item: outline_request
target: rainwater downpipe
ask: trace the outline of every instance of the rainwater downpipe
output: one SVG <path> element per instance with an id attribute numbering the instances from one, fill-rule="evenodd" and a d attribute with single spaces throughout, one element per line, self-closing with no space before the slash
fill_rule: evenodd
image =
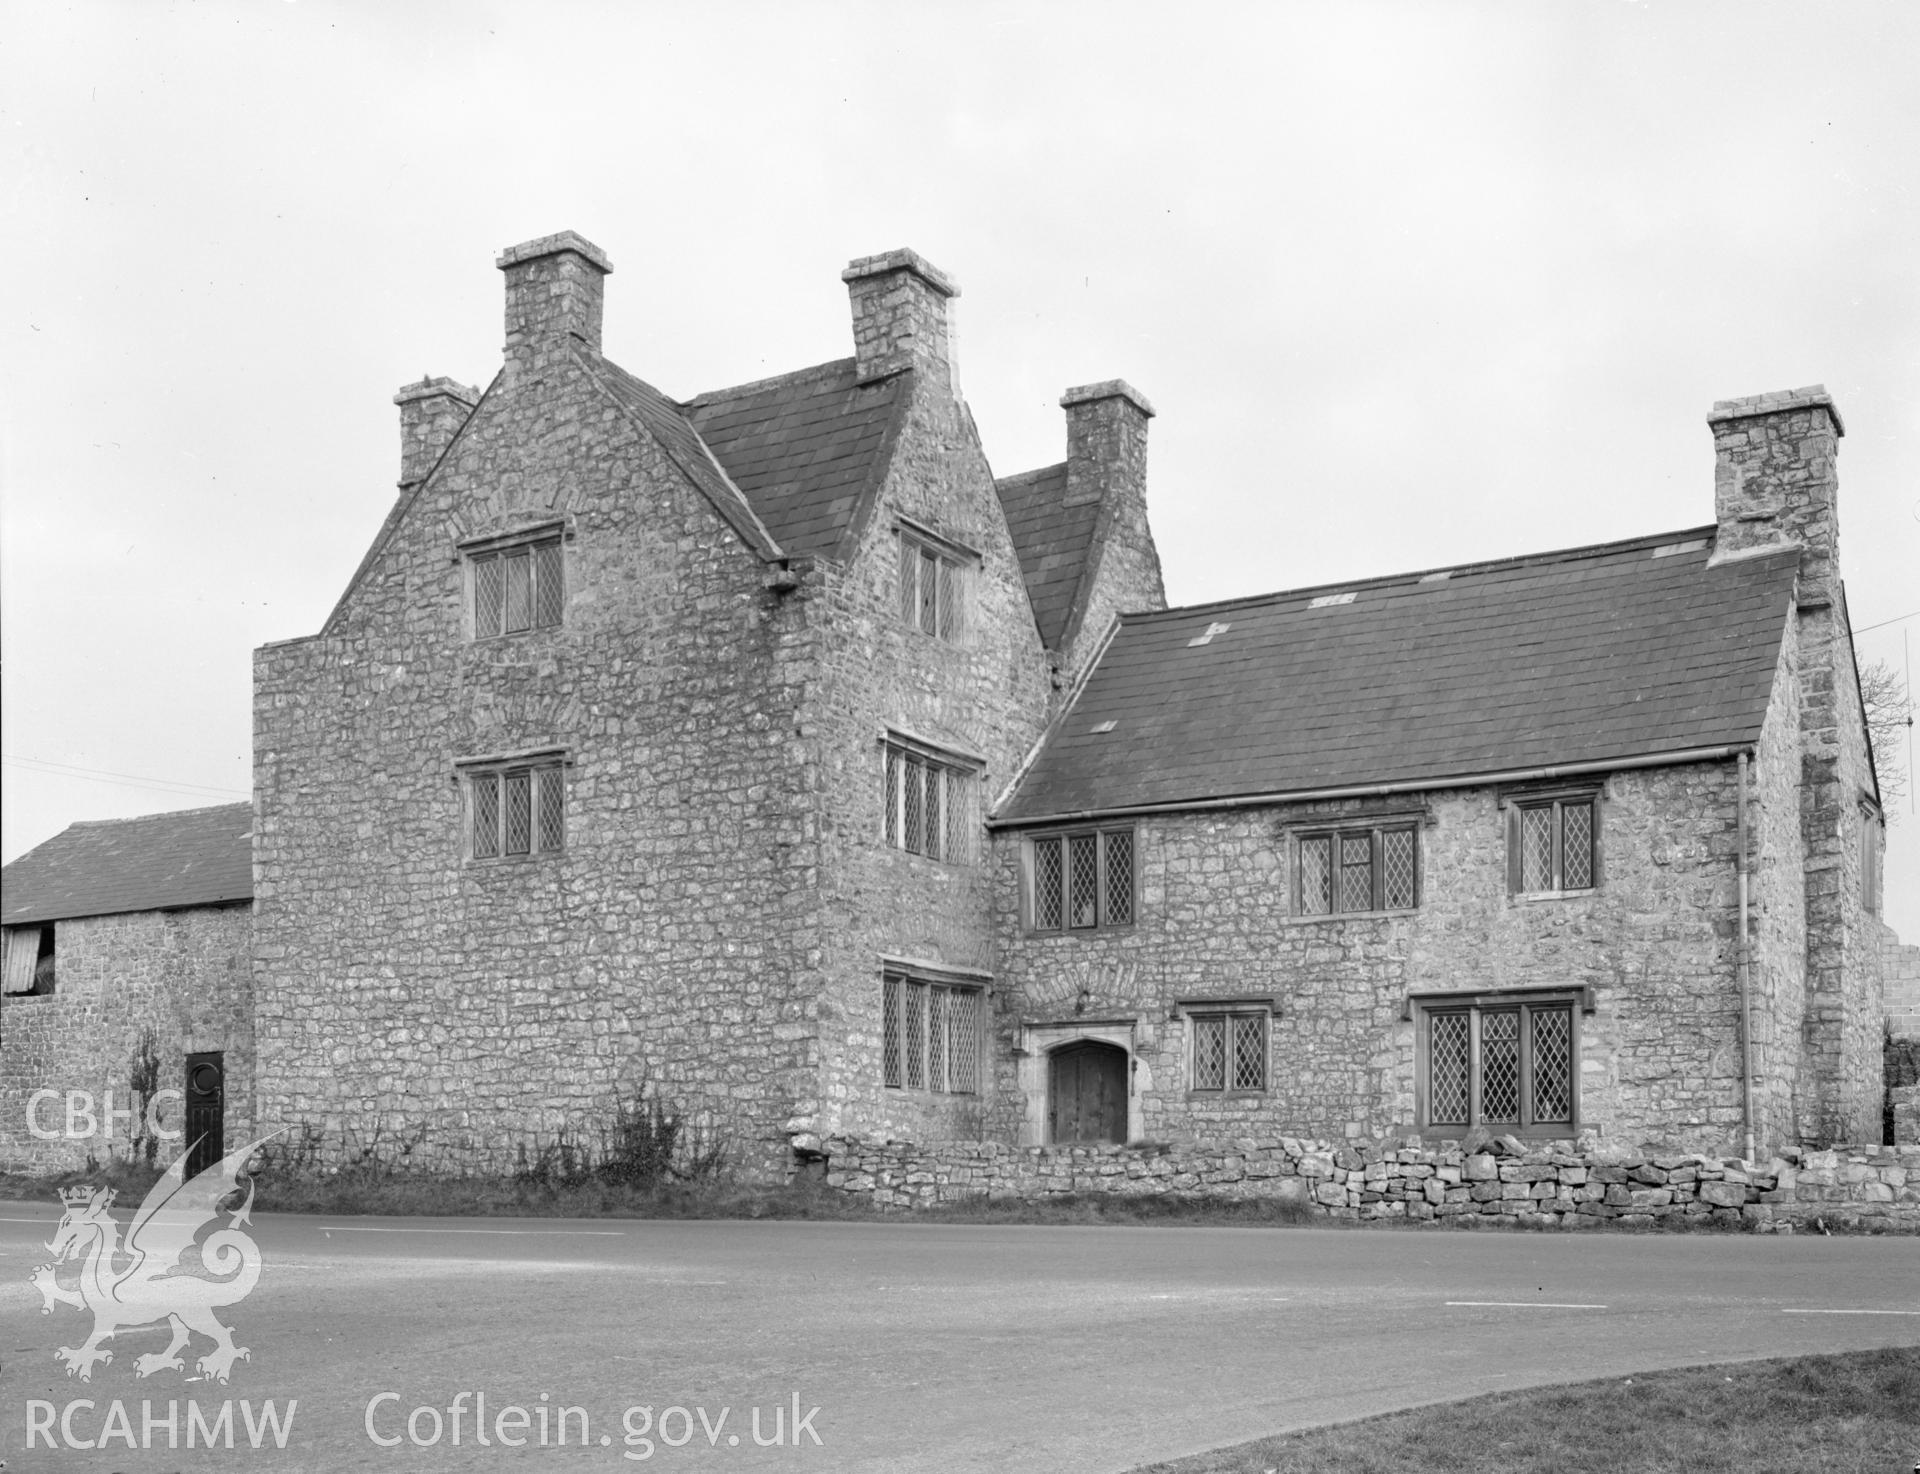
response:
<path id="1" fill-rule="evenodd" d="M 1745 1140 L 1745 1159 L 1750 1163 L 1754 1160 L 1756 1147 L 1753 1090 L 1752 1014 L 1750 976 L 1748 818 L 1747 794 L 1748 784 L 1748 753 L 1743 749 L 1737 756 L 1738 790 L 1737 803 L 1738 935 L 1738 970 L 1742 1017 L 1741 1026 L 1743 1113 Z"/>

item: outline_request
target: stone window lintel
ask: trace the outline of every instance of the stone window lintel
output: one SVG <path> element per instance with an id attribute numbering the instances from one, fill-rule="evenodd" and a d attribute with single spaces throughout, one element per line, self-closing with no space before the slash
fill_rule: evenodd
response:
<path id="1" fill-rule="evenodd" d="M 1475 992 L 1444 990 L 1411 990 L 1405 995 L 1399 1017 L 1402 1022 L 1413 1021 L 1416 1010 L 1449 1007 L 1498 1007 L 1508 1004 L 1532 1003 L 1577 1002 L 1583 1014 L 1593 1014 L 1597 1007 L 1594 987 L 1590 985 L 1569 985 L 1514 988 Z"/>

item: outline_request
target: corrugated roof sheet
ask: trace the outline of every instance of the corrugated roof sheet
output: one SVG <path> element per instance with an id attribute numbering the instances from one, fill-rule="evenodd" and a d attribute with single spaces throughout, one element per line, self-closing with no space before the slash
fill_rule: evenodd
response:
<path id="1" fill-rule="evenodd" d="M 848 358 L 751 384 L 701 394 L 680 408 L 789 556 L 833 556 L 877 480 L 897 411 L 906 402 L 899 375 L 863 387 L 857 381 L 855 360 Z"/>
<path id="2" fill-rule="evenodd" d="M 1275 594 L 1249 600 L 1127 616 L 1099 664 L 998 817 L 1013 820 L 1129 807 L 1451 777 L 1580 762 L 1598 762 L 1754 741 L 1759 735 L 1794 582 L 1797 554 L 1739 559 L 1709 569 L 1713 528 L 1448 570 Z"/>
<path id="3" fill-rule="evenodd" d="M 1101 505 L 1097 499 L 1071 506 L 1064 504 L 1067 476 L 1065 463 L 997 480 L 996 487 L 1017 554 L 1043 645 L 1057 651 L 1066 638 Z"/>
<path id="4" fill-rule="evenodd" d="M 79 917 L 248 900 L 253 892 L 251 855 L 252 805 L 240 803 L 126 819 L 76 823 L 0 870 L 0 922 L 10 925 Z"/>

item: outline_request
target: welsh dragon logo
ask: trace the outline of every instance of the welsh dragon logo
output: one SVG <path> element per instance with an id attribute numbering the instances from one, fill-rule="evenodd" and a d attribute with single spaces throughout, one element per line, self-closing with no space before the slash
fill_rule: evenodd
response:
<path id="1" fill-rule="evenodd" d="M 111 1188 L 68 1187 L 60 1194 L 66 1209 L 48 1249 L 56 1259 L 33 1270 L 31 1281 L 44 1298 L 43 1315 L 63 1303 L 94 1314 L 93 1332 L 80 1347 L 62 1347 L 54 1353 L 69 1374 L 90 1381 L 96 1364 L 110 1363 L 114 1353 L 101 1345 L 119 1332 L 170 1322 L 174 1336 L 164 1351 L 138 1356 L 134 1369 L 143 1378 L 164 1370 L 185 1370 L 181 1354 L 195 1332 L 214 1340 L 214 1350 L 197 1360 L 197 1368 L 226 1384 L 234 1361 L 251 1357 L 248 1349 L 235 1344 L 233 1332 L 214 1315 L 214 1309 L 239 1302 L 255 1287 L 262 1267 L 258 1247 L 245 1231 L 254 1197 L 251 1178 L 239 1208 L 224 1210 L 229 1223 L 200 1239 L 201 1231 L 221 1219 L 221 1204 L 238 1190 L 237 1178 L 258 1141 L 234 1152 L 187 1180 L 185 1152 L 150 1189 L 133 1218 L 122 1246 L 119 1225 L 108 1211 L 117 1193 Z"/>

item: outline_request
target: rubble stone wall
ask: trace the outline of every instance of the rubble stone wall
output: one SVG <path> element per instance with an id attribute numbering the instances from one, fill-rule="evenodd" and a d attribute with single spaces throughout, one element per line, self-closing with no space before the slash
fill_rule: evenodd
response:
<path id="1" fill-rule="evenodd" d="M 114 1112 L 129 1109 L 143 1056 L 157 1063 L 154 1090 L 177 1092 L 161 1102 L 154 1121 L 166 1132 L 181 1129 L 186 1054 L 213 1050 L 224 1054 L 226 1144 L 241 1145 L 253 1125 L 254 1044 L 250 1005 L 250 907 L 243 903 L 62 920 L 55 924 L 55 992 L 44 996 L 0 996 L 0 1168 L 36 1172 L 65 1170 L 145 1151 L 144 1115 L 105 1121 L 109 1091 Z M 48 1089 L 59 1095 L 36 1106 L 35 1125 L 61 1134 L 51 1141 L 34 1135 L 27 1116 L 33 1096 Z M 92 1108 L 76 1098 L 73 1129 L 94 1129 L 86 1136 L 68 1137 L 67 1096 L 70 1091 L 92 1096 Z M 182 1142 L 155 1138 L 156 1160 L 170 1161 Z"/>
<path id="2" fill-rule="evenodd" d="M 1463 1227 L 1646 1228 L 1708 1225 L 1763 1231 L 1843 1227 L 1920 1234 L 1920 1147 L 1844 1147 L 1755 1163 L 1707 1155 L 1577 1151 L 1574 1142 L 1525 1143 L 1498 1137 L 1484 1151 L 1463 1152 L 1459 1145 L 1324 1142 L 1272 1137 L 1201 1141 L 1170 1147 L 1015 1148 L 995 1143 L 914 1144 L 849 1137 L 828 1141 L 827 1185 L 884 1209 L 907 1210 L 978 1199 L 1037 1201 L 1074 1195 L 1292 1202 L 1331 1220 L 1413 1222 Z"/>
<path id="3" fill-rule="evenodd" d="M 1893 928 L 1882 924 L 1880 930 L 1880 953 L 1882 961 L 1886 1024 L 1895 1037 L 1920 1039 L 1920 945 L 1903 944 Z"/>
<path id="4" fill-rule="evenodd" d="M 1495 789 L 1475 788 L 1363 801 L 1143 818 L 1135 824 L 1140 893 L 1136 925 L 1105 932 L 1035 934 L 1023 929 L 1023 836 L 1001 835 L 995 1058 L 998 1075 L 986 1136 L 1013 1145 L 1043 1144 L 1045 1122 L 1033 1120 L 1015 1051 L 1071 1043 L 1076 1018 L 1130 1029 L 1138 1139 L 1176 1141 L 1193 1136 L 1294 1134 L 1374 1142 L 1421 1128 L 1415 1111 L 1417 1026 L 1406 1017 L 1409 994 L 1586 988 L 1593 1008 L 1579 1017 L 1578 1133 L 1646 1151 L 1743 1151 L 1739 990 L 1737 965 L 1736 770 L 1732 760 L 1618 772 L 1605 782 L 1598 804 L 1602 880 L 1593 890 L 1536 898 L 1509 895 L 1506 816 Z M 1408 911 L 1293 917 L 1293 831 L 1370 816 L 1418 820 L 1419 904 Z M 1273 998 L 1266 1091 L 1231 1095 L 1190 1090 L 1190 1039 L 1181 998 Z M 1798 1057 L 1797 1014 L 1787 1009 L 1785 1040 L 1761 1061 L 1764 1074 L 1778 1082 Z M 1783 1108 L 1762 1120 L 1761 1153 L 1794 1144 L 1786 1088 L 1774 1085 Z M 1756 789 L 1750 819 L 1762 823 L 1769 807 L 1798 806 L 1791 786 Z M 1799 969 L 1783 961 L 1774 983 L 1790 1004 Z"/>

